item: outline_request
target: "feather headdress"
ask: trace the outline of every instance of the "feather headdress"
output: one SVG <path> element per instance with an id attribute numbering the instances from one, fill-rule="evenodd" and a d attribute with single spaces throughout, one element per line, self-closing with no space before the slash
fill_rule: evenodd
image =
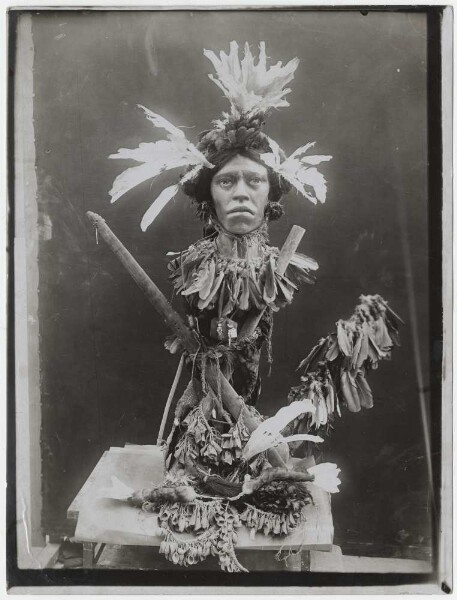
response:
<path id="1" fill-rule="evenodd" d="M 232 40 L 229 53 L 220 52 L 219 57 L 211 50 L 204 50 L 204 54 L 214 66 L 216 73 L 208 76 L 219 87 L 230 102 L 231 112 L 222 114 L 222 119 L 214 120 L 212 129 L 201 133 L 199 143 L 195 145 L 188 140 L 181 129 L 175 126 L 163 117 L 140 105 L 146 117 L 154 126 L 166 130 L 168 139 L 155 142 L 141 143 L 137 149 L 122 148 L 108 158 L 137 161 L 138 165 L 128 168 L 115 179 L 110 193 L 112 203 L 138 185 L 157 176 L 164 171 L 179 168 L 187 171 L 177 183 L 164 189 L 148 208 L 141 222 L 141 227 L 144 232 L 183 185 L 185 193 L 192 195 L 193 187 L 188 184 L 197 180 L 202 170 L 216 168 L 211 159 L 214 153 L 226 148 L 239 149 L 257 149 L 263 163 L 311 202 L 324 202 L 326 195 L 326 181 L 316 167 L 322 162 L 330 160 L 331 156 L 305 154 L 315 142 L 300 147 L 287 158 L 280 149 L 278 144 L 261 131 L 265 114 L 272 109 L 290 106 L 285 97 L 291 90 L 285 86 L 293 79 L 299 62 L 298 58 L 293 59 L 283 66 L 281 62 L 268 67 L 265 43 L 260 41 L 258 62 L 254 57 L 247 42 L 244 49 L 244 56 L 240 61 L 238 44 Z"/>
<path id="2" fill-rule="evenodd" d="M 220 87 L 230 102 L 232 114 L 236 117 L 248 117 L 258 113 L 264 113 L 271 108 L 289 107 L 288 101 L 284 97 L 292 90 L 283 87 L 293 79 L 295 71 L 299 63 L 299 58 L 294 58 L 284 66 L 279 62 L 267 69 L 267 59 L 265 49 L 265 42 L 260 42 L 260 51 L 257 65 L 247 42 L 245 45 L 244 58 L 240 61 L 238 54 L 239 48 L 236 42 L 232 41 L 230 45 L 230 51 L 227 56 L 222 50 L 218 59 L 213 51 L 204 50 L 204 54 L 212 63 L 216 71 L 216 76 L 209 74 L 209 78 Z"/>

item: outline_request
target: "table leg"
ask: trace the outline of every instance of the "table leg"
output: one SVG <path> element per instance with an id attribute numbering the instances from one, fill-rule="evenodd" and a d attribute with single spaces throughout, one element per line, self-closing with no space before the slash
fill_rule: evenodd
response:
<path id="1" fill-rule="evenodd" d="M 310 571 L 310 552 L 305 550 L 287 556 L 286 562 L 286 566 L 288 571 Z"/>
<path id="2" fill-rule="evenodd" d="M 95 542 L 83 542 L 83 568 L 94 568 L 94 556 L 96 544 Z"/>

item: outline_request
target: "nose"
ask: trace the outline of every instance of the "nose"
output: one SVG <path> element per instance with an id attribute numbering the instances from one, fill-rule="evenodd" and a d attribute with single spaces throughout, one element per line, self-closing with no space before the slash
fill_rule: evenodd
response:
<path id="1" fill-rule="evenodd" d="M 247 187 L 244 178 L 240 177 L 237 181 L 236 185 L 233 191 L 233 198 L 237 200 L 245 200 L 249 199 L 249 195 Z"/>

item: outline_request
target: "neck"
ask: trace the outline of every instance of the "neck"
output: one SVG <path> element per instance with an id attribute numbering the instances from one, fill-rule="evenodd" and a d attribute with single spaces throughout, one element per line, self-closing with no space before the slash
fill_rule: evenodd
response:
<path id="1" fill-rule="evenodd" d="M 218 224 L 216 228 L 218 230 L 217 245 L 220 254 L 227 257 L 244 259 L 248 260 L 258 258 L 262 256 L 262 248 L 268 240 L 267 233 L 267 225 L 265 221 L 259 228 L 246 234 L 233 234 L 225 230 Z"/>

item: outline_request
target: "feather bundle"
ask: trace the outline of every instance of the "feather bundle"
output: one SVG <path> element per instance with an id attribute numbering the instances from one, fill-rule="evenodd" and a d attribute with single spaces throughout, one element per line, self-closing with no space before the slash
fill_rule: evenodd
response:
<path id="1" fill-rule="evenodd" d="M 401 320 L 380 295 L 361 296 L 353 314 L 348 320 L 337 320 L 335 332 L 320 340 L 298 367 L 302 371 L 301 384 L 291 389 L 289 396 L 289 402 L 306 399 L 312 402 L 315 410 L 309 414 L 299 415 L 288 428 L 288 433 L 304 433 L 322 428 L 328 428 L 334 413 L 340 414 L 341 401 L 350 412 L 358 412 L 363 408 L 373 408 L 373 394 L 365 375 L 372 369 L 376 369 L 380 360 L 388 359 L 393 346 L 400 343 L 398 330 Z"/>
<path id="2" fill-rule="evenodd" d="M 108 157 L 114 159 L 126 159 L 133 160 L 141 164 L 128 168 L 116 178 L 110 191 L 111 202 L 115 202 L 122 196 L 136 186 L 155 177 L 165 171 L 180 167 L 194 167 L 182 178 L 181 184 L 197 175 L 202 167 L 213 168 L 204 155 L 197 149 L 195 145 L 189 142 L 182 131 L 163 117 L 140 105 L 143 110 L 147 119 L 152 122 L 154 126 L 166 130 L 168 139 L 147 143 L 141 143 L 138 148 L 132 149 L 120 148 L 118 152 Z M 142 230 L 145 231 L 164 207 L 176 194 L 179 186 L 175 185 L 165 189 L 151 205 L 143 218 L 141 225 Z"/>
<path id="3" fill-rule="evenodd" d="M 204 54 L 212 63 L 216 71 L 216 76 L 209 74 L 209 78 L 221 89 L 230 102 L 232 115 L 237 116 L 243 115 L 248 116 L 258 113 L 264 113 L 270 109 L 290 106 L 285 97 L 291 90 L 285 87 L 294 77 L 294 73 L 299 63 L 299 58 L 291 59 L 284 67 L 280 62 L 268 68 L 264 41 L 260 42 L 258 63 L 256 64 L 248 43 L 245 44 L 244 57 L 240 62 L 239 55 L 239 48 L 236 41 L 231 41 L 229 55 L 221 51 L 218 59 L 214 52 L 205 49 Z"/>

